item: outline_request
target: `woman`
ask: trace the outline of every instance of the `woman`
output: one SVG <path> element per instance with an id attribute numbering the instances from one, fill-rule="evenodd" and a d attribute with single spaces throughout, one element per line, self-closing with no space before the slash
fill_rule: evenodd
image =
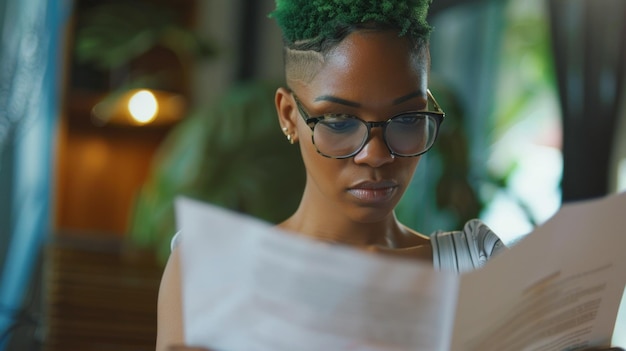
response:
<path id="1" fill-rule="evenodd" d="M 376 9 L 366 1 L 324 7 L 329 1 L 305 2 L 283 2 L 273 14 L 283 30 L 285 41 L 285 68 L 287 87 L 278 89 L 275 99 L 281 126 L 290 142 L 299 143 L 307 174 L 307 180 L 301 203 L 294 215 L 278 226 L 282 228 L 325 240 L 432 261 L 439 268 L 463 271 L 475 268 L 503 244 L 484 226 L 476 221 L 469 223 L 466 231 L 480 240 L 468 242 L 481 253 L 471 261 L 457 261 L 448 249 L 454 236 L 448 233 L 436 235 L 432 241 L 399 223 L 393 210 L 404 193 L 423 154 L 433 145 L 444 114 L 428 90 L 429 57 L 428 38 L 431 29 L 425 20 L 429 1 L 378 1 Z M 443 248 L 445 257 L 440 257 Z"/>
<path id="2" fill-rule="evenodd" d="M 292 0 L 277 2 L 277 8 L 272 14 L 283 31 L 286 87 L 277 89 L 275 100 L 280 126 L 290 143 L 299 145 L 306 170 L 307 179 L 300 204 L 294 214 L 278 226 L 283 229 L 322 240 L 389 254 L 408 256 L 433 263 L 436 268 L 460 272 L 478 267 L 503 246 L 497 237 L 478 221 L 469 222 L 462 232 L 436 233 L 430 238 L 405 226 L 396 219 L 394 209 L 408 186 L 422 155 L 432 147 L 445 115 L 428 90 L 429 58 L 428 37 L 431 30 L 425 19 L 430 0 L 404 1 L 331 1 Z M 179 253 L 174 248 L 164 273 L 159 299 L 159 324 L 157 350 L 183 343 L 180 292 Z"/>

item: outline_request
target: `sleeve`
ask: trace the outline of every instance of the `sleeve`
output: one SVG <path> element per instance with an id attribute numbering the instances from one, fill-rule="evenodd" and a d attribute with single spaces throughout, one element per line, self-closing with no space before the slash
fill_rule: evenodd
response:
<path id="1" fill-rule="evenodd" d="M 506 249 L 506 247 L 495 233 L 486 225 L 481 221 L 476 218 L 467 222 L 462 231 L 453 231 L 447 232 L 439 231 L 432 234 L 430 238 L 433 252 L 433 263 L 436 270 L 461 273 L 473 270 L 479 268 L 487 262 L 493 256 Z"/>

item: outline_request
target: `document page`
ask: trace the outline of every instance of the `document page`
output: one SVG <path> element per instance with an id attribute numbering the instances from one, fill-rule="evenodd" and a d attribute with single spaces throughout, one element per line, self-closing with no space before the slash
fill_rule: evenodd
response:
<path id="1" fill-rule="evenodd" d="M 565 206 L 551 219 L 522 240 L 512 249 L 490 261 L 481 269 L 462 276 L 454 332 L 453 350 L 465 351 L 478 350 L 533 350 L 558 351 L 590 346 L 607 346 L 611 344 L 612 333 L 615 329 L 614 342 L 626 333 L 626 325 L 615 325 L 616 317 L 626 282 L 626 193 L 599 200 L 589 201 Z"/>
<path id="2" fill-rule="evenodd" d="M 262 222 L 185 198 L 177 200 L 177 217 L 182 234 L 180 243 L 183 280 L 183 313 L 186 344 L 206 347 L 216 350 L 236 351 L 355 350 L 372 351 L 395 350 L 429 351 L 450 349 L 453 318 L 457 295 L 458 277 L 451 274 L 435 273 L 431 266 L 417 261 L 395 258 L 315 241 L 305 237 L 280 231 Z"/>
<path id="3" fill-rule="evenodd" d="M 413 260 L 396 258 L 317 241 L 294 233 L 283 232 L 261 221 L 193 200 L 182 198 L 177 201 L 176 208 L 181 237 L 179 247 L 181 251 L 183 310 L 186 344 L 221 351 L 361 350 L 365 351 L 438 350 L 558 351 L 609 345 L 625 347 L 626 315 L 617 316 L 626 283 L 626 193 L 598 200 L 566 205 L 555 216 L 508 250 L 493 258 L 481 269 L 460 276 L 434 271 L 430 265 Z"/>

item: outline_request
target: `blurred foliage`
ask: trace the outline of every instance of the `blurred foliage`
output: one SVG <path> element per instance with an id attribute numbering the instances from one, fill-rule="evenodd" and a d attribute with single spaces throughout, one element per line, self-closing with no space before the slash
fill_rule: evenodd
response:
<path id="1" fill-rule="evenodd" d="M 440 158 L 441 173 L 436 185 L 436 204 L 438 209 L 451 212 L 453 220 L 451 228 L 458 229 L 462 228 L 466 221 L 478 217 L 483 206 L 477 193 L 470 183 L 470 160 L 468 139 L 466 133 L 466 121 L 462 107 L 452 92 L 445 87 L 432 84 L 433 88 L 438 97 L 440 103 L 445 104 L 448 115 L 446 126 L 442 128 L 438 138 L 438 146 L 434 151 L 434 156 Z"/>
<path id="2" fill-rule="evenodd" d="M 534 119 L 535 131 L 539 131 L 541 126 L 551 118 L 558 119 L 558 116 L 537 115 L 539 109 L 549 101 L 557 101 L 556 75 L 553 60 L 548 15 L 544 2 L 540 0 L 531 0 L 523 2 L 509 0 L 505 11 L 506 21 L 500 53 L 500 64 L 498 68 L 498 84 L 495 97 L 494 123 L 490 137 L 493 143 L 491 160 L 488 166 L 489 178 L 482 188 L 485 198 L 492 198 L 496 192 L 504 192 L 525 216 L 527 221 L 533 226 L 539 222 L 528 203 L 523 198 L 525 194 L 517 194 L 509 188 L 511 179 L 520 169 L 520 161 L 525 151 L 519 148 L 537 136 L 531 134 L 524 140 L 510 140 L 507 144 L 514 143 L 518 147 L 511 147 L 512 151 L 505 153 L 498 149 L 506 146 L 501 142 L 511 138 L 510 132 L 529 120 Z"/>
<path id="3" fill-rule="evenodd" d="M 504 38 L 500 53 L 499 81 L 496 99 L 495 125 L 493 139 L 496 139 L 513 125 L 519 122 L 530 105 L 543 95 L 556 92 L 556 74 L 554 69 L 547 11 L 542 1 L 535 0 L 523 2 L 509 0 L 506 9 L 506 24 L 503 34 Z"/>
<path id="4" fill-rule="evenodd" d="M 77 22 L 77 32 L 75 40 L 75 52 L 77 60 L 82 63 L 89 63 L 101 69 L 113 69 L 126 64 L 157 46 L 161 46 L 170 50 L 180 58 L 191 56 L 202 58 L 213 56 L 216 52 L 215 48 L 208 42 L 191 30 L 186 28 L 182 20 L 170 6 L 155 2 L 133 1 L 121 1 L 104 1 L 81 12 Z"/>
<path id="5" fill-rule="evenodd" d="M 398 218 L 408 225 L 419 230 L 458 229 L 470 218 L 479 217 L 498 192 L 507 191 L 511 178 L 519 168 L 518 158 L 508 150 L 502 150 L 499 141 L 509 138 L 506 133 L 528 118 L 528 114 L 554 92 L 554 71 L 551 58 L 551 48 L 548 24 L 541 0 L 518 1 L 508 0 L 503 8 L 504 23 L 502 37 L 493 35 L 498 41 L 493 44 L 493 48 L 498 50 L 496 64 L 489 69 L 496 70 L 496 77 L 492 117 L 480 119 L 489 140 L 471 140 L 468 133 L 472 129 L 471 106 L 463 104 L 462 96 L 469 92 L 454 89 L 464 84 L 444 79 L 465 79 L 462 73 L 454 77 L 431 74 L 430 89 L 446 113 L 446 117 L 434 148 L 423 156 L 413 181 L 397 210 Z M 481 6 L 469 7 L 438 19 L 437 27 L 457 26 L 464 23 L 468 11 L 483 11 Z M 491 154 L 489 163 L 471 164 L 470 151 L 481 147 L 480 153 Z M 527 204 L 513 194 L 509 194 L 531 224 L 535 222 Z M 479 43 L 484 28 L 468 28 Z M 492 162 L 494 153 L 505 154 L 506 162 Z M 451 44 L 460 38 L 449 38 Z M 472 62 L 468 62 L 466 68 L 470 71 Z M 518 146 L 515 152 L 525 152 Z M 480 89 L 481 83 L 476 83 L 476 89 Z M 471 49 L 480 47 L 477 43 Z M 492 149 L 482 149 L 485 145 Z M 449 25 L 445 20 L 455 23 Z"/>
<path id="6" fill-rule="evenodd" d="M 469 143 L 466 132 L 467 128 L 463 107 L 453 90 L 438 77 L 433 75 L 430 80 L 430 88 L 435 98 L 446 114 L 446 118 L 442 124 L 435 144 L 431 150 L 422 157 L 414 178 L 396 211 L 398 217 L 404 224 L 421 231 L 429 231 L 424 234 L 437 230 L 458 230 L 470 219 L 478 218 L 483 206 L 477 192 L 470 182 L 470 166 Z"/>
<path id="7" fill-rule="evenodd" d="M 237 85 L 226 92 L 214 105 L 196 106 L 169 133 L 156 152 L 148 177 L 136 198 L 129 225 L 129 240 L 143 247 L 153 248 L 163 262 L 169 255 L 171 238 L 176 232 L 174 201 L 177 196 L 185 196 L 211 203 L 275 223 L 286 219 L 296 208 L 303 190 L 305 175 L 298 148 L 289 144 L 280 130 L 273 101 L 277 85 L 263 82 L 250 82 Z M 100 2 L 81 11 L 78 18 L 74 51 L 77 62 L 95 67 L 100 70 L 112 72 L 129 65 L 136 59 L 157 47 L 164 48 L 174 53 L 183 67 L 193 60 L 210 58 L 218 54 L 214 46 L 186 27 L 170 3 L 154 1 L 129 1 L 114 0 Z M 169 67 L 164 67 L 161 71 L 129 76 L 109 93 L 104 102 L 114 100 L 129 89 L 158 87 Z"/>
<path id="8" fill-rule="evenodd" d="M 241 84 L 231 89 L 216 105 L 198 109 L 174 128 L 158 150 L 149 178 L 142 189 L 137 200 L 130 230 L 133 241 L 142 245 L 155 247 L 160 257 L 164 259 L 168 257 L 170 240 L 176 231 L 173 202 L 177 196 L 187 196 L 260 218 L 272 223 L 276 223 L 285 219 L 294 212 L 299 202 L 304 186 L 305 174 L 298 147 L 289 144 L 279 127 L 274 104 L 274 95 L 277 85 L 257 82 Z"/>

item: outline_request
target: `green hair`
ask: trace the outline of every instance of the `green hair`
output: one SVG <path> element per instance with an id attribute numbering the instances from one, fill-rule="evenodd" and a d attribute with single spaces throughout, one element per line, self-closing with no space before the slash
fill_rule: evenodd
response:
<path id="1" fill-rule="evenodd" d="M 401 36 L 407 35 L 414 40 L 427 40 L 432 29 L 426 20 L 428 8 L 432 0 L 290 0 L 276 0 L 276 8 L 269 16 L 276 20 L 283 33 L 285 41 L 290 45 L 302 41 L 314 41 L 319 42 L 337 37 L 337 32 L 351 26 L 357 26 L 371 22 L 381 24 L 398 29 Z"/>

